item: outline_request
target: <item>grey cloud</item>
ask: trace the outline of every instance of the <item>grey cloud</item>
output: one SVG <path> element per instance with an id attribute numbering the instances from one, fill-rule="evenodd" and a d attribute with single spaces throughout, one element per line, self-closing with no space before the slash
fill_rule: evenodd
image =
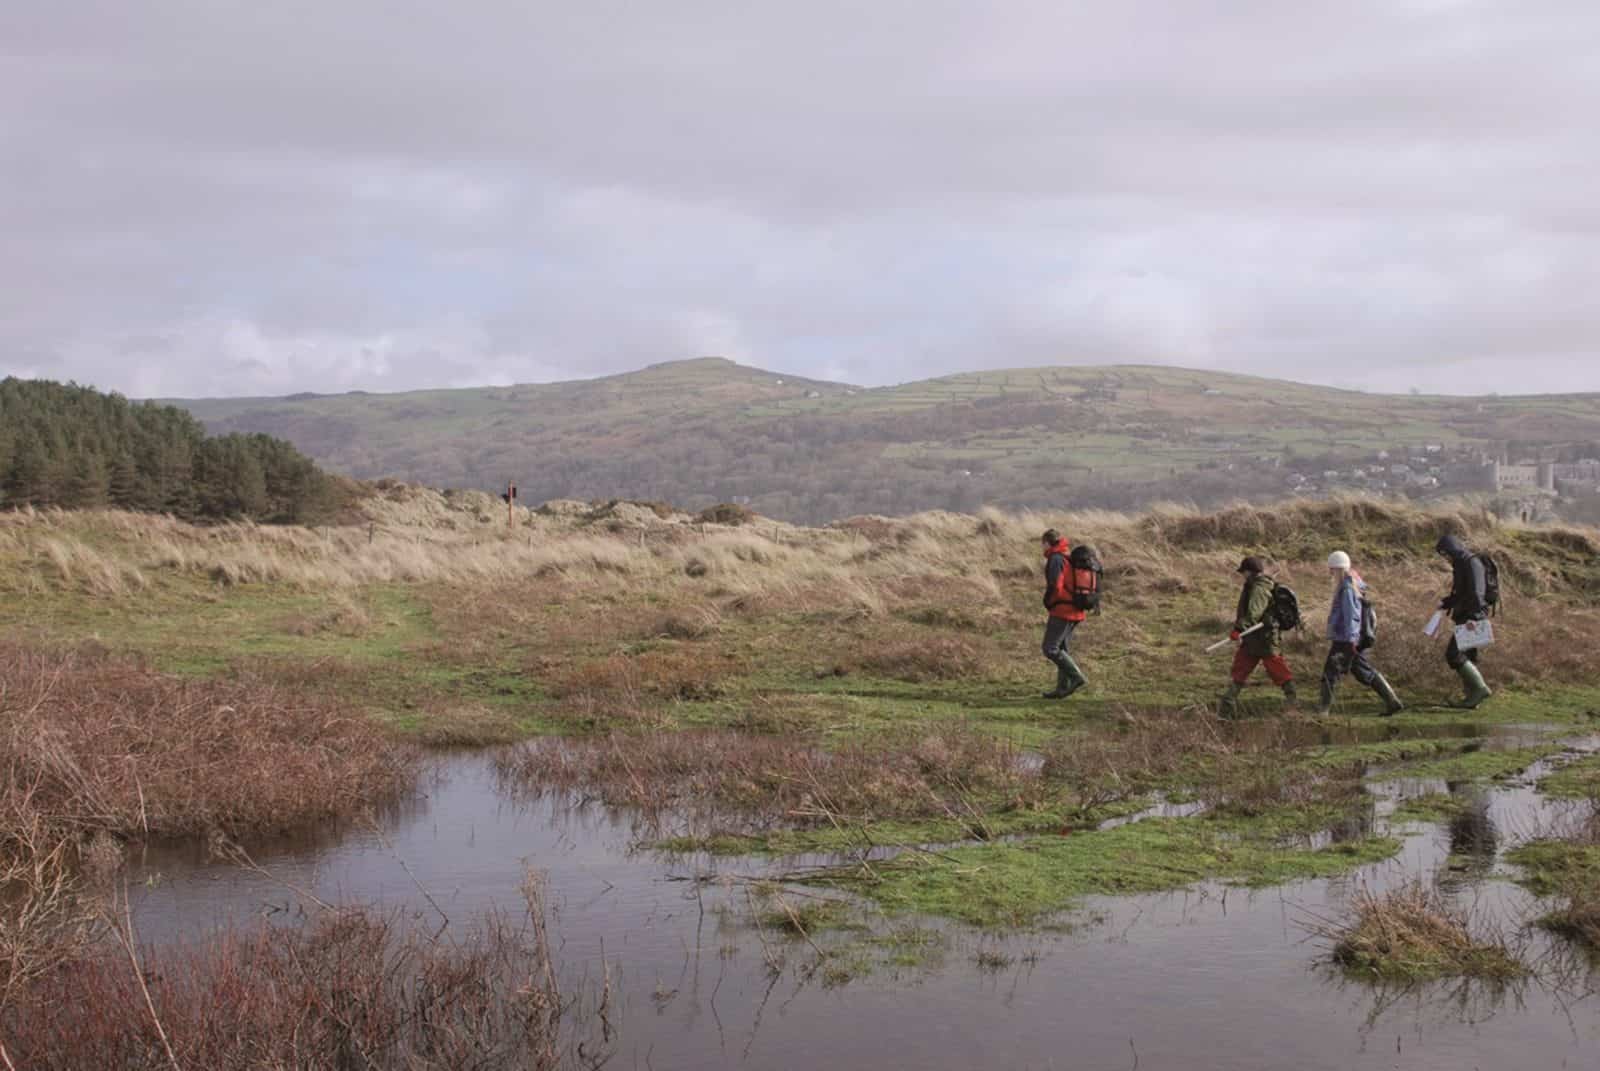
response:
<path id="1" fill-rule="evenodd" d="M 13 0 L 0 22 L 0 371 L 70 376 L 139 394 L 258 393 L 501 382 L 596 374 L 708 351 L 799 372 L 877 383 L 982 367 L 1126 360 L 1178 363 L 1392 389 L 1482 390 L 1503 363 L 1540 389 L 1597 387 L 1588 352 L 1600 328 L 1593 246 L 1600 216 L 1589 187 L 1600 153 L 1590 118 L 1600 100 L 1600 9 L 1579 0 L 1523 2 L 1249 0 L 1222 6 L 1160 0 L 1115 4 L 922 0 L 644 4 L 285 2 L 274 4 Z"/>

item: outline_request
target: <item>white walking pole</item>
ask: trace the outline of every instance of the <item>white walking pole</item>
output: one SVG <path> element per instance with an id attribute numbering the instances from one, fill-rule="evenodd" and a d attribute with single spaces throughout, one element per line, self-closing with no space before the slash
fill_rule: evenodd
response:
<path id="1" fill-rule="evenodd" d="M 1231 636 L 1206 648 L 1206 653 L 1212 653 L 1234 642 Z M 1240 633 L 1240 638 L 1247 636 L 1265 627 L 1265 622 L 1261 622 Z"/>

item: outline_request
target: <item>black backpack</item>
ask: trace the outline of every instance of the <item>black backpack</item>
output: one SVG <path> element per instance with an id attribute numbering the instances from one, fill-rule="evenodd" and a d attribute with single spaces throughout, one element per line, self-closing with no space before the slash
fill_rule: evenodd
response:
<path id="1" fill-rule="evenodd" d="M 1481 562 L 1484 572 L 1484 595 L 1482 609 L 1486 614 L 1492 615 L 1498 607 L 1500 602 L 1500 583 L 1498 565 L 1492 557 L 1486 554 L 1477 554 L 1477 559 Z"/>
<path id="2" fill-rule="evenodd" d="M 1371 649 L 1376 643 L 1378 631 L 1378 617 L 1374 604 L 1368 599 L 1363 597 L 1360 601 L 1360 627 L 1358 643 L 1358 649 L 1363 651 Z"/>
<path id="3" fill-rule="evenodd" d="M 1101 584 L 1103 569 L 1097 554 L 1091 546 L 1079 544 L 1070 551 L 1068 561 L 1073 571 L 1071 594 L 1073 606 L 1078 610 L 1099 612 L 1101 602 Z"/>
<path id="4" fill-rule="evenodd" d="M 1299 628 L 1303 623 L 1299 604 L 1295 592 L 1284 583 L 1275 583 L 1272 591 L 1271 602 L 1268 613 L 1280 630 L 1289 631 Z"/>

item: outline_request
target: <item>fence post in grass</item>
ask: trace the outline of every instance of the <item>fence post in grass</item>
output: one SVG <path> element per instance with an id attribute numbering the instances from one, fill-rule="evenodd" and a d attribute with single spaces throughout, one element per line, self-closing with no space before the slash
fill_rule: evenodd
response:
<path id="1" fill-rule="evenodd" d="M 508 510 L 508 530 L 514 527 L 514 512 L 517 495 L 517 487 L 514 481 L 508 481 L 507 490 L 503 493 L 502 497 L 507 504 Z"/>

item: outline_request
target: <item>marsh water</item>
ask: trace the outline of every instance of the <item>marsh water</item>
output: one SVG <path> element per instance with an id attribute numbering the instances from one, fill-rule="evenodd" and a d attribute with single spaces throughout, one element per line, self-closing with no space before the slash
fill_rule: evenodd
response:
<path id="1" fill-rule="evenodd" d="M 1577 818 L 1576 808 L 1544 800 L 1526 779 L 1489 789 L 1400 780 L 1374 784 L 1374 821 L 1382 827 L 1400 798 L 1455 788 L 1474 795 L 1466 816 L 1450 823 L 1396 827 L 1409 834 L 1399 857 L 1339 879 L 1308 881 L 1255 892 L 1207 884 L 1165 895 L 1090 899 L 1046 931 L 999 937 L 938 925 L 938 952 L 912 965 L 882 965 L 844 981 L 807 968 L 804 942 L 783 944 L 789 965 L 775 974 L 767 964 L 775 937 L 754 927 L 745 883 L 694 880 L 712 875 L 742 878 L 791 870 L 797 861 L 668 856 L 635 850 L 638 828 L 630 815 L 560 796 L 515 799 L 498 786 L 489 757 L 481 754 L 446 758 L 415 796 L 368 823 L 333 825 L 308 836 L 248 844 L 259 872 L 210 859 L 201 844 L 152 845 L 135 861 L 135 920 L 143 941 L 156 946 L 193 943 L 216 929 L 300 918 L 303 890 L 328 900 L 374 904 L 432 928 L 446 915 L 457 928 L 488 909 L 519 913 L 525 864 L 544 874 L 564 987 L 595 988 L 609 975 L 617 1033 L 611 1066 L 659 1068 L 1103 1068 L 1107 1069 L 1600 1068 L 1600 999 L 1587 994 L 1594 974 L 1553 943 L 1541 953 L 1566 965 L 1559 985 L 1546 977 L 1512 988 L 1450 982 L 1410 989 L 1384 989 L 1353 982 L 1318 962 L 1324 951 L 1307 927 L 1341 913 L 1354 891 L 1439 875 L 1482 916 L 1516 926 L 1537 914 L 1537 901 L 1496 874 L 1498 856 L 1518 839 Z"/>

